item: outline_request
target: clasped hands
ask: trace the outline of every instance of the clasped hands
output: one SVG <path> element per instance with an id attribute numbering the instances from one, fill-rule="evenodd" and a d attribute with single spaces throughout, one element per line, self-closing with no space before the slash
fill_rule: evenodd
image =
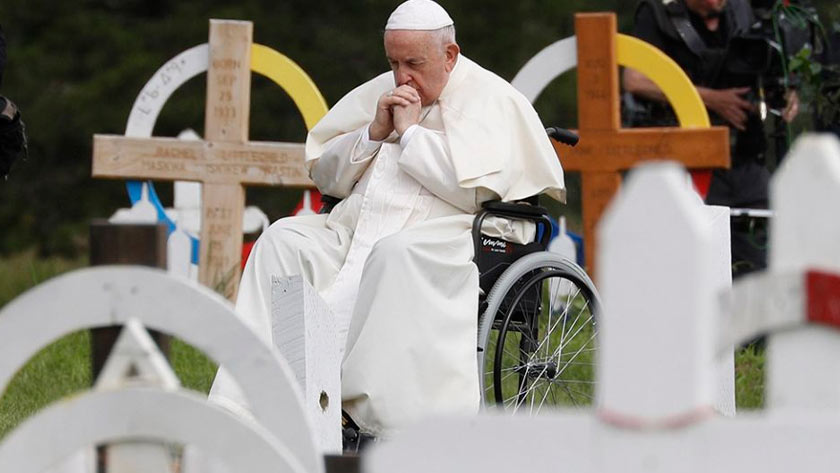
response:
<path id="1" fill-rule="evenodd" d="M 394 131 L 401 136 L 410 126 L 420 123 L 421 99 L 419 93 L 412 87 L 408 85 L 402 85 L 384 94 L 379 98 L 374 119 L 369 128 L 370 139 L 374 141 L 382 141 Z"/>

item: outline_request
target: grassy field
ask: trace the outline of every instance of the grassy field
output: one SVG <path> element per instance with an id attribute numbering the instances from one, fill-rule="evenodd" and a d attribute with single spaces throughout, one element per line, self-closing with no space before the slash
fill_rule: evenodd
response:
<path id="1" fill-rule="evenodd" d="M 46 347 L 26 364 L 14 378 L 0 399 L 0 439 L 13 429 L 23 420 L 50 403 L 88 388 L 91 384 L 90 365 L 90 338 L 88 332 L 78 332 L 66 336 Z M 0 308 L 27 289 L 61 273 L 87 265 L 86 260 L 37 259 L 31 252 L 0 260 Z M 753 409 L 762 407 L 764 386 L 763 351 L 748 347 L 736 353 L 736 401 L 739 409 Z M 184 386 L 202 392 L 207 392 L 215 374 L 215 365 L 200 352 L 180 341 L 173 340 L 170 357 L 174 369 Z"/>

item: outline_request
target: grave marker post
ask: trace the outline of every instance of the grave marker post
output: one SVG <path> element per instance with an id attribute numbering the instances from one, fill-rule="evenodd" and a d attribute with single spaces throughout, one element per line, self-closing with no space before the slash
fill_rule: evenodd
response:
<path id="1" fill-rule="evenodd" d="M 578 59 L 578 106 L 579 110 L 578 131 L 581 137 L 580 144 L 571 149 L 555 142 L 555 147 L 566 171 L 581 171 L 585 258 L 588 271 L 594 276 L 596 266 L 597 242 L 596 225 L 606 207 L 621 185 L 621 173 L 642 161 L 656 159 L 677 160 L 687 168 L 700 169 L 729 166 L 729 148 L 728 129 L 724 127 L 699 129 L 661 128 L 620 129 L 619 87 L 616 45 L 616 16 L 611 13 L 580 13 L 575 16 Z"/>
<path id="2" fill-rule="evenodd" d="M 767 346 L 767 384 L 766 405 L 774 409 L 822 409 L 840 413 L 840 370 L 836 367 L 840 355 L 840 333 L 817 326 L 795 327 L 794 323 L 808 321 L 825 323 L 832 321 L 838 307 L 837 278 L 840 274 L 840 228 L 835 217 L 836 203 L 840 198 L 840 142 L 831 135 L 809 135 L 799 138 L 771 181 L 771 205 L 775 214 L 771 221 L 769 261 L 768 269 L 762 273 L 748 276 L 735 286 L 734 311 L 744 317 L 740 327 L 733 328 L 740 339 L 749 328 L 777 329 L 788 327 L 796 330 L 781 330 L 770 335 Z"/>
<path id="3" fill-rule="evenodd" d="M 131 264 L 166 269 L 166 260 L 167 234 L 165 224 L 112 224 L 104 220 L 96 219 L 90 224 L 90 262 L 91 266 L 118 264 Z M 95 382 L 120 332 L 120 327 L 105 327 L 91 330 L 91 360 L 92 380 Z M 168 355 L 170 338 L 162 333 L 152 331 L 152 336 L 164 354 Z"/>

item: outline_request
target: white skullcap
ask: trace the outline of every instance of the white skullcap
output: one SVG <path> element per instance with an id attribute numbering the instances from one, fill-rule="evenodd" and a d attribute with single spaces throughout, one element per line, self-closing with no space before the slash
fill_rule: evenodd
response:
<path id="1" fill-rule="evenodd" d="M 454 25 L 453 21 L 443 7 L 431 0 L 407 0 L 396 8 L 390 16 L 386 25 L 385 30 L 437 30 L 447 26 Z"/>

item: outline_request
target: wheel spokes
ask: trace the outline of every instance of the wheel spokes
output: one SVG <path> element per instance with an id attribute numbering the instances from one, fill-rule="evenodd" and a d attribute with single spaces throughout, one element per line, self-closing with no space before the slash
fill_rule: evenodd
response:
<path id="1" fill-rule="evenodd" d="M 513 298 L 505 304 L 502 321 L 495 347 L 497 366 L 484 374 L 493 380 L 485 386 L 485 391 L 493 393 L 498 405 L 515 412 L 526 406 L 531 414 L 538 412 L 545 406 L 567 404 L 581 406 L 590 404 L 593 398 L 594 381 L 592 377 L 595 364 L 592 358 L 597 348 L 594 343 L 597 333 L 596 322 L 591 298 L 579 285 L 568 279 L 557 279 L 550 275 L 546 277 L 534 276 L 529 282 L 518 287 Z"/>

